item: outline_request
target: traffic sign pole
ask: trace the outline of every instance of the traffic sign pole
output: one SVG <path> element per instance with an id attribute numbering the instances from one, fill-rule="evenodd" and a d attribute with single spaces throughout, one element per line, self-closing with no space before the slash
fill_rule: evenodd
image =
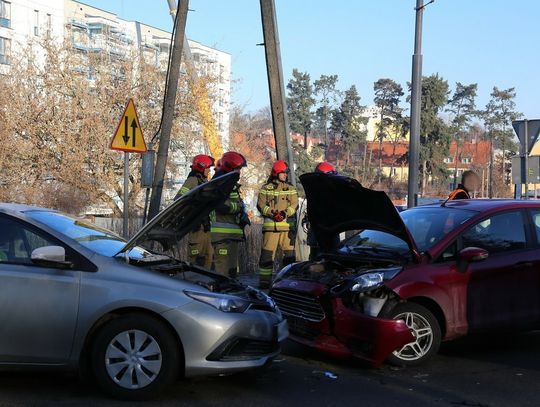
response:
<path id="1" fill-rule="evenodd" d="M 124 152 L 124 193 L 123 216 L 123 235 L 126 240 L 129 236 L 128 226 L 129 218 L 129 207 L 128 203 L 129 199 L 129 152 Z"/>
<path id="2" fill-rule="evenodd" d="M 524 159 L 525 163 L 525 169 L 526 169 L 524 173 L 525 175 L 525 200 L 528 200 L 528 173 L 529 169 L 528 165 L 529 147 L 528 126 L 528 121 L 526 118 L 524 121 L 524 142 L 525 152 L 524 150 L 525 155 Z"/>

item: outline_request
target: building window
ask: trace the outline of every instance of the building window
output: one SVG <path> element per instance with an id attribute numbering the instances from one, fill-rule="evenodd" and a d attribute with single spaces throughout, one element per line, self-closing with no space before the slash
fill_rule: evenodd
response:
<path id="1" fill-rule="evenodd" d="M 10 65 L 10 61 L 11 41 L 11 40 L 6 38 L 0 37 L 0 64 Z"/>
<path id="2" fill-rule="evenodd" d="M 46 24 L 47 32 L 50 33 L 52 29 L 52 15 L 48 13 L 47 12 L 46 19 Z"/>
<path id="3" fill-rule="evenodd" d="M 11 3 L 8 2 L 3 0 L 0 0 L 0 26 L 10 28 L 11 26 Z"/>
<path id="4" fill-rule="evenodd" d="M 223 114 L 224 113 L 220 112 L 218 114 L 218 128 L 220 132 L 224 131 Z"/>
<path id="5" fill-rule="evenodd" d="M 461 161 L 464 164 L 468 164 L 472 163 L 472 158 L 470 157 L 463 157 L 462 156 Z"/>
<path id="6" fill-rule="evenodd" d="M 39 34 L 39 12 L 38 10 L 34 10 L 34 17 L 33 28 L 34 36 L 38 36 Z"/>
<path id="7" fill-rule="evenodd" d="M 451 157 L 448 157 L 444 158 L 444 163 L 449 164 L 451 164 L 453 162 L 453 158 Z"/>

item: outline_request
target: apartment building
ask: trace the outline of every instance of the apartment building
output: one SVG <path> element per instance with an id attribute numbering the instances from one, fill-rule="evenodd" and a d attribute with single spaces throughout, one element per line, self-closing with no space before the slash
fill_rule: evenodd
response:
<path id="1" fill-rule="evenodd" d="M 75 68 L 91 82 L 95 77 L 89 56 L 95 53 L 108 57 L 113 75 L 123 76 L 120 67 L 117 72 L 115 62 L 124 60 L 134 54 L 141 55 L 146 63 L 154 64 L 158 69 L 166 70 L 169 58 L 171 33 L 138 21 L 124 20 L 113 13 L 75 0 L 0 0 L 0 74 L 9 74 L 14 55 L 23 49 L 29 42 L 41 40 L 46 35 L 56 40 L 67 44 L 77 51 L 81 64 Z M 199 74 L 208 74 L 217 80 L 210 91 L 216 125 L 225 150 L 229 146 L 229 113 L 231 101 L 231 55 L 196 41 L 188 40 L 194 65 Z M 185 157 L 180 149 L 175 149 L 173 144 L 170 158 L 171 166 L 164 195 L 165 202 L 171 199 L 189 171 L 190 157 Z M 204 143 L 201 136 L 199 152 L 204 152 Z M 203 134 L 195 125 L 194 133 Z M 184 68 L 182 74 L 187 74 Z"/>

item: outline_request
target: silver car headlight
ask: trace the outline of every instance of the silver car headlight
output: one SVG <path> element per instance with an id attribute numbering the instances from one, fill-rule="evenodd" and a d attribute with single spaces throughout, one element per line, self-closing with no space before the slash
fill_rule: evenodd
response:
<path id="1" fill-rule="evenodd" d="M 351 288 L 351 291 L 356 292 L 362 292 L 375 289 L 381 286 L 384 282 L 389 280 L 395 277 L 402 269 L 401 267 L 394 267 L 392 268 L 373 271 L 365 274 L 360 275 L 354 279 L 354 283 Z"/>
<path id="2" fill-rule="evenodd" d="M 209 305 L 223 312 L 236 313 L 242 313 L 246 311 L 251 304 L 251 302 L 238 297 L 226 295 L 207 292 L 203 292 L 184 290 L 184 293 L 195 300 Z"/>

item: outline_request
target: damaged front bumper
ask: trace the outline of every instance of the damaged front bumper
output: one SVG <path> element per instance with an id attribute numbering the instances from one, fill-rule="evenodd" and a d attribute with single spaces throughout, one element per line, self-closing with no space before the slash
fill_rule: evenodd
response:
<path id="1" fill-rule="evenodd" d="M 409 343 L 415 341 L 413 335 L 404 321 L 372 317 L 363 313 L 347 307 L 339 297 L 323 297 L 324 287 L 317 283 L 283 280 L 274 285 L 271 294 L 288 321 L 291 339 L 335 357 L 344 358 L 356 357 L 367 362 L 373 366 L 379 366 L 394 351 Z M 321 307 L 317 313 L 316 303 Z"/>

